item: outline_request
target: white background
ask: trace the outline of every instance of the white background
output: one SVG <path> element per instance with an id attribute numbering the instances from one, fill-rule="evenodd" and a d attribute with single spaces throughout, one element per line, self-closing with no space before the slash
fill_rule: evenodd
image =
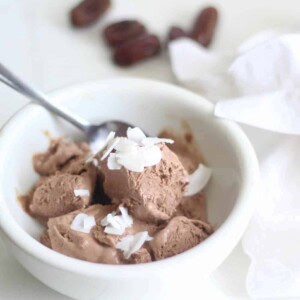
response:
<path id="1" fill-rule="evenodd" d="M 67 85 L 90 80 L 120 76 L 131 76 L 151 78 L 174 83 L 167 54 L 165 51 L 160 57 L 128 69 L 121 69 L 110 63 L 110 52 L 103 42 L 100 33 L 105 23 L 115 14 L 131 12 L 145 22 L 149 30 L 160 35 L 163 40 L 170 25 L 177 24 L 188 28 L 199 8 L 209 2 L 198 0 L 115 0 L 113 10 L 101 21 L 93 27 L 82 30 L 74 30 L 69 26 L 68 17 L 69 10 L 78 1 L 64 0 L 0 0 L 0 60 L 18 74 L 44 91 L 49 91 Z M 220 6 L 221 19 L 213 49 L 227 51 L 237 46 L 243 39 L 260 30 L 274 28 L 300 28 L 300 10 L 299 1 L 293 0 L 254 0 L 250 1 L 234 0 L 209 1 Z M 193 291 L 186 291 L 186 298 L 193 299 L 247 299 L 245 283 L 249 261 L 239 244 L 229 257 L 207 281 L 198 284 Z M 24 270 L 6 251 L 0 239 L 0 299 L 43 299 L 47 300 L 54 299 L 61 300 L 69 298 L 57 294 L 40 283 Z M 19 108 L 28 101 L 0 84 L 0 121 L 1 125 Z M 174 290 L 174 300 L 176 294 Z"/>

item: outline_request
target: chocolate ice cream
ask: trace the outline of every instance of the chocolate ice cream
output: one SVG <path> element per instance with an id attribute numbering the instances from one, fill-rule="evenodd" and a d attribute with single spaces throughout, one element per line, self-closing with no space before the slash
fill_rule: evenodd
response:
<path id="1" fill-rule="evenodd" d="M 175 213 L 175 216 L 184 216 L 190 219 L 201 220 L 207 222 L 207 216 L 206 201 L 205 197 L 203 193 L 199 193 L 192 196 L 187 196 L 182 198 L 181 202 L 177 209 Z"/>
<path id="2" fill-rule="evenodd" d="M 68 139 L 60 138 L 59 139 L 51 140 L 47 152 L 35 154 L 33 157 L 33 165 L 36 172 L 41 175 L 44 176 L 52 175 L 59 171 L 71 163 L 75 159 L 83 156 L 87 156 L 90 150 L 88 145 L 85 143 L 76 143 Z"/>
<path id="3" fill-rule="evenodd" d="M 50 218 L 60 216 L 79 209 L 87 207 L 91 202 L 94 186 L 94 178 L 91 178 L 88 173 L 84 173 L 81 175 L 73 175 L 66 173 L 59 173 L 42 179 L 35 190 L 30 204 L 29 209 L 32 214 L 41 218 Z"/>
<path id="4" fill-rule="evenodd" d="M 201 221 L 197 220 L 192 220 L 182 216 L 172 218 L 165 228 L 157 233 L 154 237 L 150 244 L 151 249 L 156 260 L 160 260 L 165 258 L 170 257 L 183 252 L 195 246 L 201 242 L 209 236 L 212 232 L 211 226 Z"/>
<path id="5" fill-rule="evenodd" d="M 49 234 L 48 230 L 45 230 L 42 234 L 40 238 L 40 242 L 45 246 L 51 249 L 52 247 L 51 248 L 51 243 Z"/>
<path id="6" fill-rule="evenodd" d="M 114 203 L 124 203 L 129 209 L 132 215 L 141 220 L 153 222 L 159 222 L 168 220 L 175 211 L 183 196 L 183 193 L 188 182 L 187 173 L 176 155 L 165 145 L 161 145 L 162 159 L 159 164 L 145 169 L 143 173 L 132 172 L 124 168 L 117 170 L 110 170 L 107 166 L 107 159 L 101 162 L 101 170 L 104 175 L 104 189 L 106 194 L 111 198 Z"/>
<path id="7" fill-rule="evenodd" d="M 31 193 L 28 206 L 28 210 L 32 215 L 42 219 L 46 219 L 63 215 L 76 210 L 86 208 L 91 204 L 97 176 L 97 171 L 95 165 L 87 159 L 90 154 L 90 150 L 88 145 L 84 143 L 76 143 L 68 139 L 59 138 L 51 141 L 48 151 L 34 155 L 33 160 L 34 169 L 42 176 L 39 182 L 35 188 Z"/>
<path id="8" fill-rule="evenodd" d="M 101 226 L 100 220 L 97 221 L 97 225 L 98 226 L 94 227 L 93 232 L 94 236 L 99 242 L 112 247 L 116 247 L 117 244 L 124 236 L 129 235 L 135 234 L 142 231 L 148 231 L 149 235 L 152 236 L 160 229 L 160 227 L 154 223 L 145 222 L 141 221 L 138 219 L 134 218 L 133 223 L 131 227 L 126 228 L 125 232 L 121 235 L 117 235 L 109 234 L 105 233 L 104 230 L 103 226 Z"/>
<path id="9" fill-rule="evenodd" d="M 106 246 L 97 242 L 97 240 L 93 237 L 92 233 L 88 234 L 72 230 L 70 226 L 74 218 L 79 212 L 83 212 L 98 219 L 102 219 L 104 217 L 112 210 L 111 206 L 94 205 L 84 210 L 73 212 L 69 214 L 54 218 L 49 219 L 48 224 L 48 233 L 52 249 L 66 255 L 91 262 L 115 264 L 121 263 L 119 251 L 114 248 Z"/>
<path id="10" fill-rule="evenodd" d="M 40 239 L 41 243 L 47 247 L 68 256 L 96 263 L 119 264 L 134 264 L 145 263 L 170 257 L 185 251 L 199 244 L 212 233 L 212 227 L 207 222 L 205 194 L 202 189 L 207 178 L 200 172 L 206 172 L 202 165 L 203 161 L 193 146 L 191 134 L 181 139 L 167 132 L 162 133 L 164 138 L 147 138 L 139 128 L 128 129 L 126 137 L 118 138 L 112 132 L 108 137 L 106 147 L 93 157 L 87 144 L 74 142 L 63 138 L 52 140 L 48 149 L 45 153 L 36 154 L 33 158 L 34 169 L 42 176 L 34 188 L 25 198 L 29 203 L 24 205 L 31 215 L 48 224 Z M 98 194 L 95 198 L 95 190 L 104 190 L 105 194 Z"/>
<path id="11" fill-rule="evenodd" d="M 187 172 L 190 174 L 196 169 L 199 163 L 203 163 L 203 159 L 199 152 L 198 146 L 193 142 L 193 136 L 190 132 L 186 132 L 184 135 L 178 136 L 169 131 L 165 130 L 158 135 L 162 138 L 166 138 L 174 140 L 173 144 L 168 145 L 169 149 L 175 153 Z"/>
<path id="12" fill-rule="evenodd" d="M 151 256 L 149 252 L 146 248 L 141 248 L 132 254 L 130 258 L 129 258 L 127 262 L 131 264 L 147 263 L 152 261 Z"/>

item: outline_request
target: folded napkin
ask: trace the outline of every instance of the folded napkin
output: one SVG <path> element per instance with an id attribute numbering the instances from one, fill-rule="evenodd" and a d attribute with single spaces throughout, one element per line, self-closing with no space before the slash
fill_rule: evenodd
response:
<path id="1" fill-rule="evenodd" d="M 202 94 L 213 101 L 234 95 L 233 90 L 233 84 L 231 79 L 227 74 L 227 70 L 233 57 L 229 54 L 223 54 L 215 53 L 201 46 L 193 40 L 186 38 L 181 38 L 170 43 L 169 47 L 169 51 L 173 73 L 179 82 L 186 87 Z"/>
<path id="2" fill-rule="evenodd" d="M 271 38 L 262 42 L 241 54 L 235 59 L 229 69 L 228 76 L 232 77 L 238 90 L 240 97 L 219 102 L 216 106 L 215 115 L 227 118 L 240 122 L 265 129 L 288 134 L 300 134 L 300 50 L 300 34 L 287 34 L 280 36 Z"/>
<path id="3" fill-rule="evenodd" d="M 215 112 L 217 116 L 269 130 L 289 134 L 300 134 L 300 54 L 300 34 L 292 34 L 278 35 L 274 32 L 263 32 L 242 44 L 237 51 L 237 54 L 227 55 L 215 53 L 202 47 L 197 43 L 189 39 L 180 39 L 171 43 L 169 50 L 174 74 L 179 81 L 186 87 L 201 93 L 213 101 L 228 99 L 224 101 L 219 101 L 216 106 Z"/>
<path id="4" fill-rule="evenodd" d="M 257 208 L 255 214 L 243 239 L 244 250 L 249 256 L 251 261 L 246 284 L 249 295 L 256 298 L 300 297 L 300 155 L 298 150 L 300 145 L 300 109 L 300 34 L 281 34 L 277 32 L 270 31 L 260 33 L 246 41 L 237 49 L 226 55 L 205 49 L 193 41 L 185 38 L 172 42 L 169 49 L 173 72 L 180 83 L 205 95 L 209 100 L 216 102 L 214 115 L 247 124 L 260 129 L 253 129 L 250 137 L 256 149 L 260 162 L 262 181 L 260 197 L 257 201 Z M 262 133 L 266 142 L 259 140 L 263 128 L 270 131 Z"/>
<path id="5" fill-rule="evenodd" d="M 265 298 L 274 299 L 280 297 L 300 297 L 300 291 L 300 187 L 300 153 L 298 150 L 300 146 L 300 139 L 296 136 L 281 136 L 274 134 L 274 140 L 278 140 L 268 151 L 268 155 L 265 159 L 261 160 L 262 192 L 257 204 L 257 210 L 243 239 L 243 247 L 245 251 L 251 259 L 251 264 L 248 271 L 247 282 L 247 289 L 250 295 L 255 298 Z"/>

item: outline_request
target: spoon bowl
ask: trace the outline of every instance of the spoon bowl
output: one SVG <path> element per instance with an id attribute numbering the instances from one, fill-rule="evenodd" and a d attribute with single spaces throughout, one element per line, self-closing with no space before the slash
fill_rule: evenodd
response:
<path id="1" fill-rule="evenodd" d="M 107 137 L 110 132 L 115 132 L 116 136 L 125 137 L 126 135 L 127 129 L 130 127 L 134 127 L 134 126 L 128 123 L 119 121 L 108 121 L 98 125 L 89 125 L 85 132 L 91 149 L 93 153 L 97 153 L 98 151 L 102 149 L 105 144 L 106 140 Z"/>

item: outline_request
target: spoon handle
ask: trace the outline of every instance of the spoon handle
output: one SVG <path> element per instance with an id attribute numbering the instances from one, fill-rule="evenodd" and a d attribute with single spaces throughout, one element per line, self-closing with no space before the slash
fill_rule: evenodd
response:
<path id="1" fill-rule="evenodd" d="M 71 123 L 79 129 L 83 131 L 87 131 L 87 130 L 90 125 L 87 121 L 55 103 L 56 104 L 52 103 L 52 102 L 48 96 L 29 85 L 19 78 L 9 70 L 2 64 L 0 62 L 0 81 L 18 92 L 34 101 L 53 113 L 59 116 L 67 121 Z"/>

